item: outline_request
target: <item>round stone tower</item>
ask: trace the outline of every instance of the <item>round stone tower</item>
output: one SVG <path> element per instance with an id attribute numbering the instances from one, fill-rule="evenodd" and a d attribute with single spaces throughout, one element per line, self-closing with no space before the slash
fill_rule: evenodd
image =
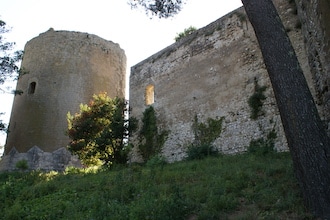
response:
<path id="1" fill-rule="evenodd" d="M 57 169 L 60 163 L 60 169 L 70 163 L 69 159 L 63 159 L 63 155 L 69 154 L 65 149 L 69 141 L 65 134 L 67 127 L 66 116 L 68 112 L 74 113 L 79 111 L 79 103 L 89 103 L 94 93 L 106 92 L 111 97 L 125 97 L 125 89 L 126 59 L 125 52 L 117 44 L 103 39 L 97 36 L 85 33 L 62 31 L 56 31 L 50 30 L 29 41 L 25 47 L 23 60 L 21 66 L 25 74 L 19 77 L 16 90 L 24 92 L 20 95 L 16 95 L 14 100 L 2 165 L 2 169 L 12 169 L 17 161 L 25 158 L 32 169 Z"/>

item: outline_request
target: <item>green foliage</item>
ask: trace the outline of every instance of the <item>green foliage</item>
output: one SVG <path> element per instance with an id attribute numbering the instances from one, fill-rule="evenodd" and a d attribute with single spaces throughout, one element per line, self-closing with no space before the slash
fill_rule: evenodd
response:
<path id="1" fill-rule="evenodd" d="M 159 132 L 157 125 L 157 120 L 155 111 L 153 107 L 149 106 L 143 113 L 142 123 L 142 127 L 139 134 L 139 140 L 140 142 L 138 146 L 140 152 L 144 160 L 144 161 L 148 161 L 151 157 L 155 156 L 160 153 L 161 149 L 165 142 L 168 135 L 168 131 L 163 131 Z"/>
<path id="2" fill-rule="evenodd" d="M 152 157 L 146 162 L 146 166 L 151 168 L 165 165 L 167 163 L 165 158 L 159 155 L 156 155 Z"/>
<path id="3" fill-rule="evenodd" d="M 262 112 L 263 101 L 267 98 L 266 97 L 264 94 L 264 90 L 265 91 L 267 87 L 265 86 L 260 86 L 258 83 L 257 79 L 255 79 L 254 82 L 255 87 L 255 91 L 253 95 L 248 99 L 248 103 L 250 107 L 251 111 L 251 113 L 250 117 L 255 120 Z"/>
<path id="4" fill-rule="evenodd" d="M 27 161 L 23 159 L 23 160 L 18 161 L 15 166 L 17 166 L 15 167 L 21 170 L 27 170 L 28 169 L 28 165 Z"/>
<path id="5" fill-rule="evenodd" d="M 7 129 L 7 125 L 3 123 L 3 122 L 0 118 L 0 131 L 6 131 Z M 4 114 L 5 113 L 0 112 L 0 116 Z"/>
<path id="6" fill-rule="evenodd" d="M 218 154 L 218 152 L 214 147 L 212 144 L 213 141 L 220 136 L 222 129 L 222 125 L 224 118 L 224 117 L 219 118 L 221 119 L 216 119 L 208 118 L 207 120 L 207 124 L 198 122 L 198 118 L 195 114 L 194 121 L 192 127 L 194 134 L 195 138 L 193 143 L 188 147 L 187 155 L 187 159 L 190 160 L 197 159 L 201 159 L 205 157 L 206 156 L 214 155 Z"/>
<path id="7" fill-rule="evenodd" d="M 272 154 L 276 152 L 274 148 L 275 138 L 276 140 L 277 135 L 274 129 L 268 133 L 266 138 L 260 138 L 255 140 L 251 140 L 251 141 L 248 147 L 248 152 L 255 155 L 260 156 L 264 156 L 270 154 Z"/>
<path id="8" fill-rule="evenodd" d="M 191 34 L 198 29 L 194 28 L 196 27 L 191 26 L 189 27 L 183 30 L 185 31 L 178 33 L 176 37 L 175 36 L 175 41 L 178 41 L 183 38 Z"/>
<path id="9" fill-rule="evenodd" d="M 23 53 L 22 51 L 17 51 L 12 54 L 10 53 L 12 50 L 15 43 L 9 42 L 5 42 L 4 34 L 8 32 L 9 30 L 6 25 L 5 21 L 0 20 L 0 84 L 4 83 L 6 79 L 11 78 L 18 76 L 19 68 L 18 64 L 17 66 L 17 62 L 18 62 L 22 59 Z"/>
<path id="10" fill-rule="evenodd" d="M 185 2 L 181 0 L 138 0 L 140 1 L 133 0 L 129 0 L 128 2 L 131 6 L 133 8 L 138 8 L 142 7 L 146 12 L 148 14 L 152 16 L 157 16 L 160 18 L 167 18 L 173 16 L 178 13 L 181 9 L 182 5 Z"/>
<path id="11" fill-rule="evenodd" d="M 158 166 L 146 166 L 136 165 L 110 171 L 104 170 L 90 172 L 85 169 L 62 173 L 20 172 L 0 173 L 0 201 L 0 205 L 1 219 L 93 219 L 97 220 L 106 219 L 124 220 L 133 219 L 311 219 L 305 211 L 297 182 L 293 174 L 290 153 L 278 153 L 259 157 L 250 154 L 232 155 L 224 155 L 220 157 L 211 157 L 196 161 L 186 161 Z"/>
<path id="12" fill-rule="evenodd" d="M 126 163 L 127 159 L 127 155 L 130 149 L 125 143 L 125 138 L 127 138 L 130 131 L 133 131 L 136 127 L 135 119 L 131 118 L 130 121 L 125 119 L 125 114 L 128 110 L 127 107 L 127 103 L 124 99 L 118 98 L 111 99 L 106 93 L 103 93 L 98 95 L 94 95 L 92 101 L 87 105 L 80 104 L 80 112 L 72 116 L 69 112 L 67 116 L 68 124 L 67 133 L 71 140 L 68 147 L 69 151 L 77 155 L 82 162 L 88 166 L 99 165 L 103 164 L 109 166 L 115 163 Z"/>
<path id="13" fill-rule="evenodd" d="M 23 51 L 16 51 L 12 53 L 13 46 L 16 44 L 11 42 L 6 42 L 5 39 L 4 34 L 9 33 L 9 29 L 4 21 L 0 20 L 0 85 L 4 84 L 6 80 L 12 78 L 16 78 L 18 75 L 19 71 L 19 67 L 18 62 L 22 59 L 23 53 Z M 7 126 L 0 118 L 0 131 L 5 131 L 7 130 Z M 5 88 L 0 87 L 0 92 L 7 92 Z M 0 115 L 2 114 L 1 112 Z"/>
<path id="14" fill-rule="evenodd" d="M 187 160 L 203 159 L 204 157 L 208 156 L 217 155 L 218 153 L 217 149 L 215 149 L 213 145 L 204 144 L 200 145 L 193 145 L 193 144 L 189 146 L 187 152 Z"/>
<path id="15" fill-rule="evenodd" d="M 162 186 L 163 190 L 159 190 L 156 186 L 151 186 L 151 188 L 148 192 L 141 194 L 141 198 L 137 202 L 139 203 L 134 202 L 131 211 L 130 215 L 130 219 L 151 219 L 174 220 L 178 220 L 185 219 L 189 213 L 192 211 L 189 203 L 185 195 L 180 187 L 174 184 L 168 184 L 168 186 Z"/>
<path id="16" fill-rule="evenodd" d="M 212 143 L 216 138 L 218 138 L 221 133 L 222 129 L 222 123 L 224 119 L 224 116 L 219 119 L 215 119 L 209 118 L 207 119 L 207 123 L 202 123 L 198 122 L 198 118 L 195 114 L 194 121 L 192 128 L 194 133 L 195 139 L 195 144 L 198 145 L 206 144 L 208 145 Z"/>

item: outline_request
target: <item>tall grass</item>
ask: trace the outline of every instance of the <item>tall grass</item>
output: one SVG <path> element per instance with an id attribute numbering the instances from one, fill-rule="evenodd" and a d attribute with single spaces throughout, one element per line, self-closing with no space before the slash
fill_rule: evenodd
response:
<path id="1" fill-rule="evenodd" d="M 152 163 L 145 165 L 132 164 L 126 167 L 116 167 L 112 170 L 101 170 L 93 172 L 85 172 L 81 170 L 73 169 L 63 173 L 42 173 L 38 172 L 4 173 L 0 174 L 0 219 L 7 219 L 119 219 L 130 219 L 134 220 L 149 219 L 162 220 L 171 219 L 307 219 L 311 217 L 305 212 L 297 183 L 293 175 L 290 157 L 288 153 L 273 153 L 262 156 L 250 153 L 228 156 L 208 157 L 201 160 L 177 162 L 172 164 Z"/>

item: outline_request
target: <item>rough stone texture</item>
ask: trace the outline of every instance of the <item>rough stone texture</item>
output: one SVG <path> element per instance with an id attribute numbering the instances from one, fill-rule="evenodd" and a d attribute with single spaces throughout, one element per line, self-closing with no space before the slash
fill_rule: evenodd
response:
<path id="1" fill-rule="evenodd" d="M 9 130 L 5 147 L 4 158 L 15 148 L 18 153 L 27 153 L 33 146 L 37 146 L 44 152 L 53 152 L 52 156 L 57 157 L 56 150 L 66 147 L 69 142 L 68 138 L 65 134 L 67 127 L 67 122 L 66 118 L 68 111 L 72 114 L 78 112 L 80 103 L 87 103 L 92 99 L 92 95 L 102 92 L 107 92 L 110 97 L 124 97 L 125 93 L 126 58 L 124 51 L 116 44 L 91 34 L 65 31 L 55 31 L 52 29 L 29 41 L 25 46 L 22 67 L 28 73 L 20 77 L 17 84 L 17 90 L 22 90 L 24 94 L 15 96 L 11 116 Z M 55 157 L 53 161 L 58 161 Z M 54 163 L 54 168 L 58 165 Z"/>
<path id="2" fill-rule="evenodd" d="M 315 87 L 316 95 L 316 102 L 322 119 L 325 123 L 328 129 L 328 133 L 330 137 L 330 62 L 330 0 L 296 0 L 298 13 L 302 26 L 304 40 L 308 54 L 308 58 Z"/>
<path id="3" fill-rule="evenodd" d="M 148 85 L 154 85 L 154 103 L 152 104 L 156 111 L 160 129 L 170 130 L 170 134 L 163 148 L 162 153 L 170 162 L 180 160 L 186 156 L 186 148 L 194 139 L 192 127 L 194 116 L 198 116 L 199 121 L 204 122 L 209 118 L 224 117 L 223 131 L 213 144 L 222 152 L 228 154 L 238 153 L 244 151 L 251 140 L 264 137 L 274 128 L 277 134 L 275 146 L 278 151 L 288 150 L 286 141 L 271 85 L 253 29 L 247 18 L 243 8 L 239 8 L 178 42 L 173 44 L 136 65 L 131 68 L 130 85 L 130 105 L 132 109 L 131 116 L 141 119 L 143 111 L 148 107 L 145 103 L 145 90 Z M 296 25 L 299 17 L 294 13 L 295 5 L 285 0 L 274 1 L 295 49 L 313 94 L 313 84 L 304 47 L 301 29 Z M 261 115 L 255 121 L 250 118 L 251 111 L 248 105 L 248 99 L 254 92 L 254 79 L 257 79 L 260 86 L 268 86 L 265 94 L 267 98 L 264 103 Z M 139 159 L 137 147 L 132 154 L 133 161 Z M 137 146 L 137 137 L 133 136 L 130 140 Z"/>
<path id="4" fill-rule="evenodd" d="M 53 152 L 46 152 L 42 151 L 38 146 L 34 146 L 25 153 L 19 153 L 16 148 L 12 148 L 10 152 L 6 156 L 1 159 L 0 164 L 0 171 L 11 171 L 20 170 L 20 168 L 16 167 L 17 162 L 24 160 L 27 161 L 27 170 L 36 170 L 49 171 L 53 170 L 57 171 L 61 171 L 65 170 L 65 168 L 69 166 L 80 167 L 82 166 L 78 158 L 71 155 L 67 149 L 63 147 L 58 149 Z"/>

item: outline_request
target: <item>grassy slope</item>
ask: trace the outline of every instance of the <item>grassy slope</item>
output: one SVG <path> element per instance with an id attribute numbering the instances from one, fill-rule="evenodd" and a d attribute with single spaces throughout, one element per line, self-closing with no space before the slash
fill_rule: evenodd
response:
<path id="1" fill-rule="evenodd" d="M 241 155 L 211 157 L 201 160 L 180 162 L 172 164 L 142 166 L 136 165 L 91 173 L 82 172 L 77 170 L 62 174 L 52 173 L 43 174 L 38 172 L 22 173 L 0 174 L 0 218 L 7 219 L 148 219 L 272 219 L 309 219 L 308 214 L 304 210 L 297 183 L 293 175 L 290 157 L 288 153 L 278 153 L 261 156 L 246 153 Z"/>

